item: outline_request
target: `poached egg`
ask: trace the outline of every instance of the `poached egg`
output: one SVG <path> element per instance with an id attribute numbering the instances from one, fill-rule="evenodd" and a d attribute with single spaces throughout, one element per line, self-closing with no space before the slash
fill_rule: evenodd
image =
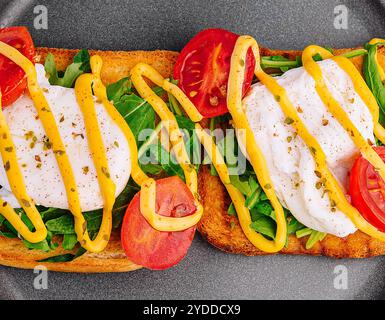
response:
<path id="1" fill-rule="evenodd" d="M 33 102 L 27 93 L 3 111 L 9 127 L 16 149 L 19 167 L 22 173 L 28 194 L 34 201 L 36 205 L 55 208 L 68 209 L 68 202 L 64 184 L 54 154 L 38 116 Z M 54 116 L 75 176 L 82 212 L 103 208 L 103 201 L 94 165 L 89 147 L 82 113 L 77 102 L 74 89 L 50 85 L 45 73 L 44 66 L 36 63 L 38 82 L 41 87 Z M 131 158 L 129 145 L 123 133 L 110 117 L 102 103 L 97 102 L 95 97 L 95 108 L 109 166 L 109 170 L 112 180 L 116 186 L 116 197 L 121 193 L 127 184 L 131 173 Z M 20 205 L 11 191 L 1 157 L 0 158 L 0 196 L 15 208 L 19 209 Z"/>
<path id="2" fill-rule="evenodd" d="M 290 210 L 297 220 L 306 226 L 315 230 L 332 234 L 342 238 L 357 230 L 352 221 L 342 212 L 336 208 L 332 208 L 330 198 L 323 188 L 316 184 L 320 180 L 315 173 L 315 165 L 314 160 L 308 147 L 296 133 L 291 125 L 285 123 L 285 116 L 275 98 L 263 84 L 259 83 L 253 85 L 249 93 L 243 100 L 243 105 L 250 127 L 259 146 L 266 160 L 271 178 L 278 198 L 283 206 Z M 348 134 L 328 110 L 317 94 L 313 78 L 302 67 L 287 71 L 284 75 L 276 78 L 279 84 L 286 90 L 288 97 L 297 111 L 299 116 L 308 130 L 316 139 L 326 155 L 328 168 L 336 178 L 343 190 L 347 192 L 348 174 L 359 152 Z M 373 131 L 373 120 L 368 108 L 355 90 L 349 75 L 332 60 L 325 60 L 318 63 L 322 71 L 325 83 L 332 95 L 340 104 L 363 137 L 369 141 L 375 142 Z M 241 149 L 246 150 L 240 142 Z"/>

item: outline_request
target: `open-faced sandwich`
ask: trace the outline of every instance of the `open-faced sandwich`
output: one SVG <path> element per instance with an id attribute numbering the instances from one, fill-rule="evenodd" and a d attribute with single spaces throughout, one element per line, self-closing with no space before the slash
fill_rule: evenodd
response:
<path id="1" fill-rule="evenodd" d="M 208 29 L 195 36 L 180 53 L 164 51 L 103 52 L 99 51 L 35 48 L 28 30 L 23 27 L 0 28 L 0 84 L 1 94 L 0 123 L 0 264 L 23 268 L 45 265 L 48 269 L 69 272 L 113 272 L 134 270 L 138 268 L 165 269 L 178 263 L 187 253 L 197 228 L 208 241 L 224 251 L 249 255 L 280 253 L 323 255 L 338 257 L 366 257 L 385 254 L 385 144 L 385 73 L 382 67 L 385 61 L 381 48 L 385 40 L 373 39 L 362 48 L 333 50 L 310 45 L 302 52 L 270 50 L 258 47 L 256 40 L 220 29 Z"/>

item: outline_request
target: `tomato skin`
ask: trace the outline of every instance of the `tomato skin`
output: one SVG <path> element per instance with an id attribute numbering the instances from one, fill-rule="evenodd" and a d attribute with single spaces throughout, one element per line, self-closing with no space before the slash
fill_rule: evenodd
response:
<path id="1" fill-rule="evenodd" d="M 4 56 L 0 54 L 0 88 L 2 95 L 2 106 L 5 107 L 16 101 L 24 92 L 27 86 L 27 80 L 24 71 L 16 64 Z M 10 27 L 0 29 L 0 41 L 4 42 L 16 48 L 26 57 L 33 62 L 36 53 L 32 38 L 26 27 Z"/>
<path id="2" fill-rule="evenodd" d="M 210 118 L 224 114 L 228 112 L 226 99 L 227 95 L 227 86 L 230 69 L 230 63 L 232 54 L 239 35 L 233 33 L 223 29 L 207 29 L 198 33 L 182 50 L 175 64 L 173 77 L 179 81 L 178 85 L 194 104 L 201 114 L 206 118 Z M 248 52 L 245 67 L 245 81 L 243 85 L 243 97 L 247 92 L 251 85 L 253 78 L 255 66 L 255 60 L 251 48 Z"/>
<path id="3" fill-rule="evenodd" d="M 367 160 L 360 156 L 355 162 L 350 173 L 349 182 L 349 192 L 352 204 L 361 214 L 367 221 L 381 231 L 385 233 L 385 184 L 377 172 L 375 172 L 374 168 Z M 374 147 L 374 149 L 385 162 L 385 147 Z"/>
<path id="4" fill-rule="evenodd" d="M 157 270 L 162 270 L 171 267 L 184 258 L 191 244 L 195 234 L 196 226 L 190 228 L 179 232 L 161 232 L 154 229 L 145 219 L 140 211 L 140 191 L 134 197 L 128 207 L 122 224 L 121 235 L 122 246 L 129 260 L 148 269 Z M 175 176 L 162 179 L 156 180 L 156 212 L 164 216 L 181 217 L 190 215 L 196 212 L 193 195 L 182 180 Z"/>

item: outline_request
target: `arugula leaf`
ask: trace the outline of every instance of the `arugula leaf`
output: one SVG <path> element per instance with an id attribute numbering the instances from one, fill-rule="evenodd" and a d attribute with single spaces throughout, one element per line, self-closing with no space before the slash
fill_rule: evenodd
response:
<path id="1" fill-rule="evenodd" d="M 385 126 L 385 89 L 384 84 L 381 79 L 380 75 L 376 61 L 377 47 L 385 43 L 378 43 L 376 44 L 366 44 L 365 47 L 368 53 L 364 60 L 363 71 L 366 83 L 372 92 L 375 97 L 380 108 L 380 114 L 379 121 L 381 125 Z"/>
<path id="2" fill-rule="evenodd" d="M 129 77 L 125 77 L 127 78 L 123 78 L 115 83 L 111 84 L 107 86 L 107 94 L 108 100 L 113 102 L 114 104 L 118 102 L 120 102 L 119 101 L 123 95 L 127 95 L 131 93 L 132 91 L 132 82 Z"/>
<path id="3" fill-rule="evenodd" d="M 275 214 L 272 206 L 269 201 L 265 201 L 257 204 L 255 206 L 252 211 L 255 215 L 256 214 L 267 216 L 271 218 L 275 221 Z"/>
<path id="4" fill-rule="evenodd" d="M 128 95 L 123 95 L 119 101 L 114 104 L 116 108 L 123 117 L 129 126 L 134 136 L 135 136 L 138 148 L 143 144 L 143 141 L 139 141 L 139 135 L 143 129 L 155 129 L 155 112 L 151 106 L 147 101 L 141 98 L 134 94 L 130 94 Z"/>
<path id="5" fill-rule="evenodd" d="M 177 100 L 173 95 L 168 92 L 167 94 L 168 96 L 169 103 L 169 107 L 174 114 L 182 117 L 183 113 L 180 106 L 178 101 Z M 178 81 L 173 79 L 170 79 L 170 82 L 176 85 L 178 84 Z"/>
<path id="6" fill-rule="evenodd" d="M 297 230 L 296 233 L 297 238 L 301 238 L 310 235 L 305 245 L 306 249 L 311 249 L 317 242 L 321 241 L 325 238 L 327 234 L 325 233 L 310 229 L 311 228 L 304 227 L 304 228 Z"/>
<path id="7" fill-rule="evenodd" d="M 268 217 L 264 216 L 261 216 L 261 217 L 251 223 L 250 227 L 257 232 L 262 234 L 272 239 L 275 239 L 276 227 L 276 225 L 273 220 Z"/>
<path id="8" fill-rule="evenodd" d="M 52 233 L 48 231 L 46 239 L 40 242 L 36 243 L 32 243 L 26 240 L 23 240 L 24 245 L 29 249 L 32 250 L 32 249 L 39 250 L 44 252 L 48 252 L 57 248 L 58 246 L 58 244 L 52 242 L 52 238 L 53 234 Z"/>
<path id="9" fill-rule="evenodd" d="M 72 250 L 76 245 L 78 243 L 77 236 L 76 234 L 65 234 L 63 237 L 62 247 L 66 250 Z"/>
<path id="10" fill-rule="evenodd" d="M 195 124 L 193 121 L 186 117 L 185 116 L 175 115 L 175 117 L 177 121 L 178 125 L 180 129 L 184 129 L 188 131 L 190 133 L 195 130 Z"/>
<path id="11" fill-rule="evenodd" d="M 188 154 L 190 159 L 190 162 L 195 165 L 195 169 L 198 171 L 200 166 L 201 158 L 201 146 L 198 138 L 195 132 L 193 132 L 191 136 L 188 139 L 185 145 Z"/>
<path id="12" fill-rule="evenodd" d="M 302 65 L 301 58 L 297 56 L 295 60 L 291 60 L 285 57 L 277 55 L 274 56 L 268 56 L 262 57 L 261 61 L 261 65 L 263 69 L 270 68 L 279 69 L 283 72 L 285 72 L 290 69 L 299 67 Z"/>
<path id="13" fill-rule="evenodd" d="M 58 218 L 50 220 L 46 222 L 46 226 L 48 230 L 56 234 L 64 235 L 67 234 L 74 234 L 75 232 L 74 223 L 74 219 L 72 215 L 68 214 L 69 215 L 64 215 Z M 100 227 L 102 218 L 102 211 L 100 210 L 88 212 L 83 213 L 84 217 L 87 222 L 87 227 L 88 231 L 98 231 Z"/>
<path id="14" fill-rule="evenodd" d="M 310 236 L 306 244 L 306 249 L 311 249 L 317 242 L 321 241 L 326 237 L 326 233 L 321 232 L 313 230 L 313 231 Z"/>
<path id="15" fill-rule="evenodd" d="M 48 221 L 49 220 L 57 218 L 65 214 L 69 214 L 70 213 L 68 210 L 53 208 L 42 208 L 42 207 L 38 209 L 41 215 L 44 222 Z"/>
<path id="16" fill-rule="evenodd" d="M 165 172 L 170 176 L 179 176 L 183 181 L 185 180 L 184 173 L 181 167 L 175 159 L 175 157 L 163 148 L 160 143 L 156 143 L 158 144 L 153 144 L 148 147 L 148 150 L 150 154 L 151 160 L 151 164 L 155 164 L 160 165 Z M 146 166 L 141 166 L 146 170 Z"/>
<path id="17" fill-rule="evenodd" d="M 138 185 L 132 180 L 134 179 L 130 179 L 127 185 L 123 191 L 120 194 L 115 201 L 115 203 L 112 211 L 113 223 L 113 228 L 115 229 L 119 227 L 122 221 L 127 208 L 129 204 L 134 196 L 140 189 Z"/>
<path id="18" fill-rule="evenodd" d="M 248 196 L 252 191 L 248 181 L 248 179 L 246 179 L 242 176 L 236 175 L 230 175 L 230 180 L 232 185 L 238 189 L 243 195 Z"/>
<path id="19" fill-rule="evenodd" d="M 261 60 L 261 65 L 263 69 L 271 68 L 274 69 L 279 69 L 283 73 L 291 69 L 301 67 L 302 65 L 301 57 L 299 56 L 296 57 L 295 60 L 291 60 L 283 56 L 278 55 L 274 56 L 263 56 Z M 368 52 L 364 49 L 358 49 L 343 54 L 341 55 L 348 58 L 352 58 L 366 54 Z M 313 57 L 314 61 L 321 61 L 323 60 L 320 54 L 316 53 Z M 324 48 L 329 51 L 333 54 L 333 50 L 329 48 Z"/>
<path id="20" fill-rule="evenodd" d="M 299 230 L 305 227 L 305 226 L 298 221 L 294 216 L 289 216 L 291 217 L 288 217 L 287 231 L 288 235 L 294 234 Z"/>
<path id="21" fill-rule="evenodd" d="M 72 254 L 68 253 L 68 254 L 59 255 L 40 260 L 37 262 L 43 262 L 58 263 L 62 262 L 63 263 L 72 261 L 86 253 L 86 251 L 84 248 L 80 247 L 77 252 L 76 254 Z"/>
<path id="22" fill-rule="evenodd" d="M 139 187 L 131 179 L 125 188 L 117 198 L 114 205 L 112 212 L 113 220 L 113 228 L 116 229 L 120 224 L 122 220 L 127 207 L 129 203 L 135 194 L 139 191 Z M 74 224 L 74 220 L 72 214 L 68 213 L 59 217 L 55 219 L 52 219 L 46 222 L 46 226 L 49 231 L 55 234 L 64 235 L 70 235 L 75 234 Z M 87 228 L 90 233 L 94 232 L 98 232 L 100 227 L 103 215 L 103 209 L 83 213 L 86 221 L 87 221 Z"/>
<path id="23" fill-rule="evenodd" d="M 72 254 L 68 253 L 70 254 L 66 254 L 50 257 L 42 260 L 38 260 L 38 262 L 44 262 L 57 263 L 61 263 L 73 261 L 75 256 L 76 255 Z"/>
<path id="24" fill-rule="evenodd" d="M 88 52 L 85 48 L 76 54 L 74 58 L 74 62 L 67 67 L 62 77 L 60 77 L 56 67 L 53 54 L 51 52 L 47 55 L 44 67 L 46 72 L 49 76 L 49 83 L 52 85 L 56 85 L 69 88 L 73 87 L 76 79 L 82 74 L 90 71 L 90 57 Z"/>
<path id="25" fill-rule="evenodd" d="M 237 213 L 235 207 L 233 203 L 232 202 L 229 206 L 227 211 L 228 215 L 233 216 L 237 216 Z"/>

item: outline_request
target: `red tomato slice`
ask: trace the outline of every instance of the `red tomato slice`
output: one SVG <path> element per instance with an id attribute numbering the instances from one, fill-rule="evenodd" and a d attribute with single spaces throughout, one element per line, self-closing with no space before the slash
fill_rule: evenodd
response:
<path id="1" fill-rule="evenodd" d="M 204 117 L 209 118 L 228 113 L 226 100 L 227 94 L 227 86 L 230 68 L 231 57 L 238 35 L 223 29 L 207 29 L 197 34 L 183 49 L 177 59 L 174 69 L 174 78 L 179 81 L 178 85 L 190 99 L 199 111 Z M 243 95 L 245 95 L 250 87 L 253 77 L 255 65 L 255 59 L 250 48 L 247 55 L 246 64 L 245 81 L 243 85 Z"/>
<path id="2" fill-rule="evenodd" d="M 25 73 L 20 67 L 4 56 L 0 54 L 0 88 L 2 95 L 2 106 L 4 107 L 10 105 L 22 95 L 27 86 L 27 81 Z M 30 60 L 33 61 L 35 56 L 35 49 L 32 38 L 26 27 L 10 27 L 0 29 L 0 41 L 12 46 L 19 50 L 22 54 Z"/>
<path id="3" fill-rule="evenodd" d="M 155 270 L 162 270 L 170 267 L 178 263 L 186 254 L 190 246 L 194 236 L 196 228 L 195 226 L 180 232 L 161 232 L 153 229 L 140 212 L 140 192 L 135 195 L 127 209 L 122 225 L 121 236 L 122 245 L 128 258 L 133 262 L 144 267 Z M 181 217 L 190 215 L 196 212 L 193 195 L 182 180 L 178 176 L 161 179 L 156 181 L 156 212 L 162 216 Z"/>
<path id="4" fill-rule="evenodd" d="M 350 173 L 349 193 L 350 193 L 352 203 L 366 220 L 382 232 L 385 232 L 385 183 L 381 178 L 374 168 L 367 160 L 360 156 L 356 161 Z M 385 147 L 374 147 L 374 149 L 380 156 L 383 161 L 385 161 Z"/>

